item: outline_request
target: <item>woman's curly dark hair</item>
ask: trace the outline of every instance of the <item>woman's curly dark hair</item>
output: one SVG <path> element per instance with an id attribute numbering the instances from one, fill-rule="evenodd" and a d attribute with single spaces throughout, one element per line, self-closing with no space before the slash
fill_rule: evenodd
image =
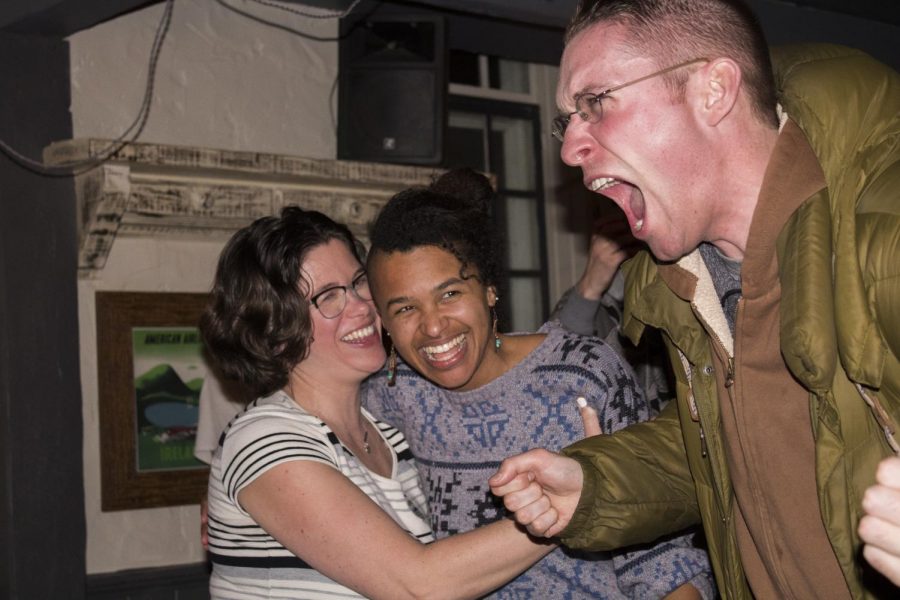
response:
<path id="1" fill-rule="evenodd" d="M 468 168 L 450 170 L 427 187 L 416 187 L 405 190 L 393 196 L 380 212 L 370 231 L 370 256 L 378 253 L 407 252 L 422 246 L 436 246 L 451 252 L 461 262 L 461 277 L 476 275 L 469 269 L 474 266 L 479 280 L 486 286 L 498 286 L 502 273 L 500 258 L 500 242 L 490 216 L 490 207 L 496 196 L 488 178 Z"/>
<path id="2" fill-rule="evenodd" d="M 360 245 L 346 226 L 339 224 L 320 212 L 304 210 L 294 205 L 283 208 L 280 217 L 263 217 L 237 232 L 226 245 L 219 259 L 209 303 L 201 317 L 200 328 L 207 351 L 225 378 L 235 380 L 259 396 L 267 395 L 285 386 L 292 368 L 307 356 L 312 338 L 308 282 L 301 269 L 306 256 L 310 250 L 333 239 L 343 241 L 360 263 L 365 256 Z"/>

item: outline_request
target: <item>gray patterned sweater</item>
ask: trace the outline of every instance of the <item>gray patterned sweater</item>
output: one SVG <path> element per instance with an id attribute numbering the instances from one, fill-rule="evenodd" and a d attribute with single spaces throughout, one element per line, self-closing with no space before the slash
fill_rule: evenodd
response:
<path id="1" fill-rule="evenodd" d="M 432 526 L 438 538 L 466 531 L 504 517 L 502 503 L 491 494 L 487 481 L 504 458 L 538 446 L 557 451 L 585 436 L 575 398 L 582 395 L 597 410 L 603 432 L 611 432 L 651 417 L 650 410 L 634 380 L 632 370 L 601 340 L 570 333 L 552 322 L 541 329 L 547 336 L 519 365 L 481 388 L 466 392 L 452 392 L 429 383 L 403 363 L 398 365 L 396 387 L 388 387 L 384 370 L 367 381 L 363 389 L 363 400 L 371 413 L 399 428 L 405 435 L 416 461 L 430 506 Z M 504 599 L 609 598 L 658 598 L 690 580 L 707 599 L 714 595 L 710 567 L 705 553 L 692 545 L 692 535 L 658 541 L 656 545 L 629 549 L 613 553 L 585 553 L 559 548 L 491 596 Z"/>

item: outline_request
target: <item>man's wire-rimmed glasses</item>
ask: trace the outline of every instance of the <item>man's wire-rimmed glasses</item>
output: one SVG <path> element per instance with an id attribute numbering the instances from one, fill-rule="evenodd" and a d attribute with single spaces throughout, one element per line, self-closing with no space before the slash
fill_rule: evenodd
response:
<path id="1" fill-rule="evenodd" d="M 317 308 L 324 318 L 331 319 L 338 317 L 346 307 L 348 289 L 352 291 L 359 299 L 368 301 L 372 299 L 367 274 L 363 272 L 357 275 L 348 286 L 333 286 L 321 291 L 310 299 L 310 303 Z"/>
<path id="2" fill-rule="evenodd" d="M 666 68 L 627 82 L 611 87 L 599 93 L 582 93 L 575 96 L 575 110 L 567 114 L 557 116 L 552 122 L 552 135 L 561 142 L 564 140 L 565 132 L 572 117 L 577 114 L 581 119 L 590 123 L 598 123 L 603 115 L 602 100 L 610 94 L 624 88 L 687 66 L 703 62 L 709 62 L 707 58 L 696 58 Z"/>

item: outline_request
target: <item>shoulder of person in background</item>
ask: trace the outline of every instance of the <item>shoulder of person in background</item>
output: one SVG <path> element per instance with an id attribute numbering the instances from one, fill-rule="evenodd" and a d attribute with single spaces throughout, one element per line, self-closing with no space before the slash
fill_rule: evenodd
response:
<path id="1" fill-rule="evenodd" d="M 633 237 L 627 223 L 619 210 L 595 220 L 590 241 L 587 263 L 579 280 L 560 298 L 552 315 L 565 327 L 583 335 L 593 335 L 606 339 L 618 326 L 621 320 L 624 282 L 620 269 L 621 263 L 642 248 L 642 244 Z"/>

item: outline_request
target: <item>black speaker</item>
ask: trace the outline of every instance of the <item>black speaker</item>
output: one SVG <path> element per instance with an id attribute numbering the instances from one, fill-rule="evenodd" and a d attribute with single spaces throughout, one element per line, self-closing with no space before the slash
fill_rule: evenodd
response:
<path id="1" fill-rule="evenodd" d="M 339 46 L 338 131 L 338 158 L 365 161 L 433 165 L 441 163 L 446 114 L 446 68 L 445 29 L 442 17 L 426 15 L 392 15 L 370 16 L 354 23 L 342 23 L 342 37 Z"/>

